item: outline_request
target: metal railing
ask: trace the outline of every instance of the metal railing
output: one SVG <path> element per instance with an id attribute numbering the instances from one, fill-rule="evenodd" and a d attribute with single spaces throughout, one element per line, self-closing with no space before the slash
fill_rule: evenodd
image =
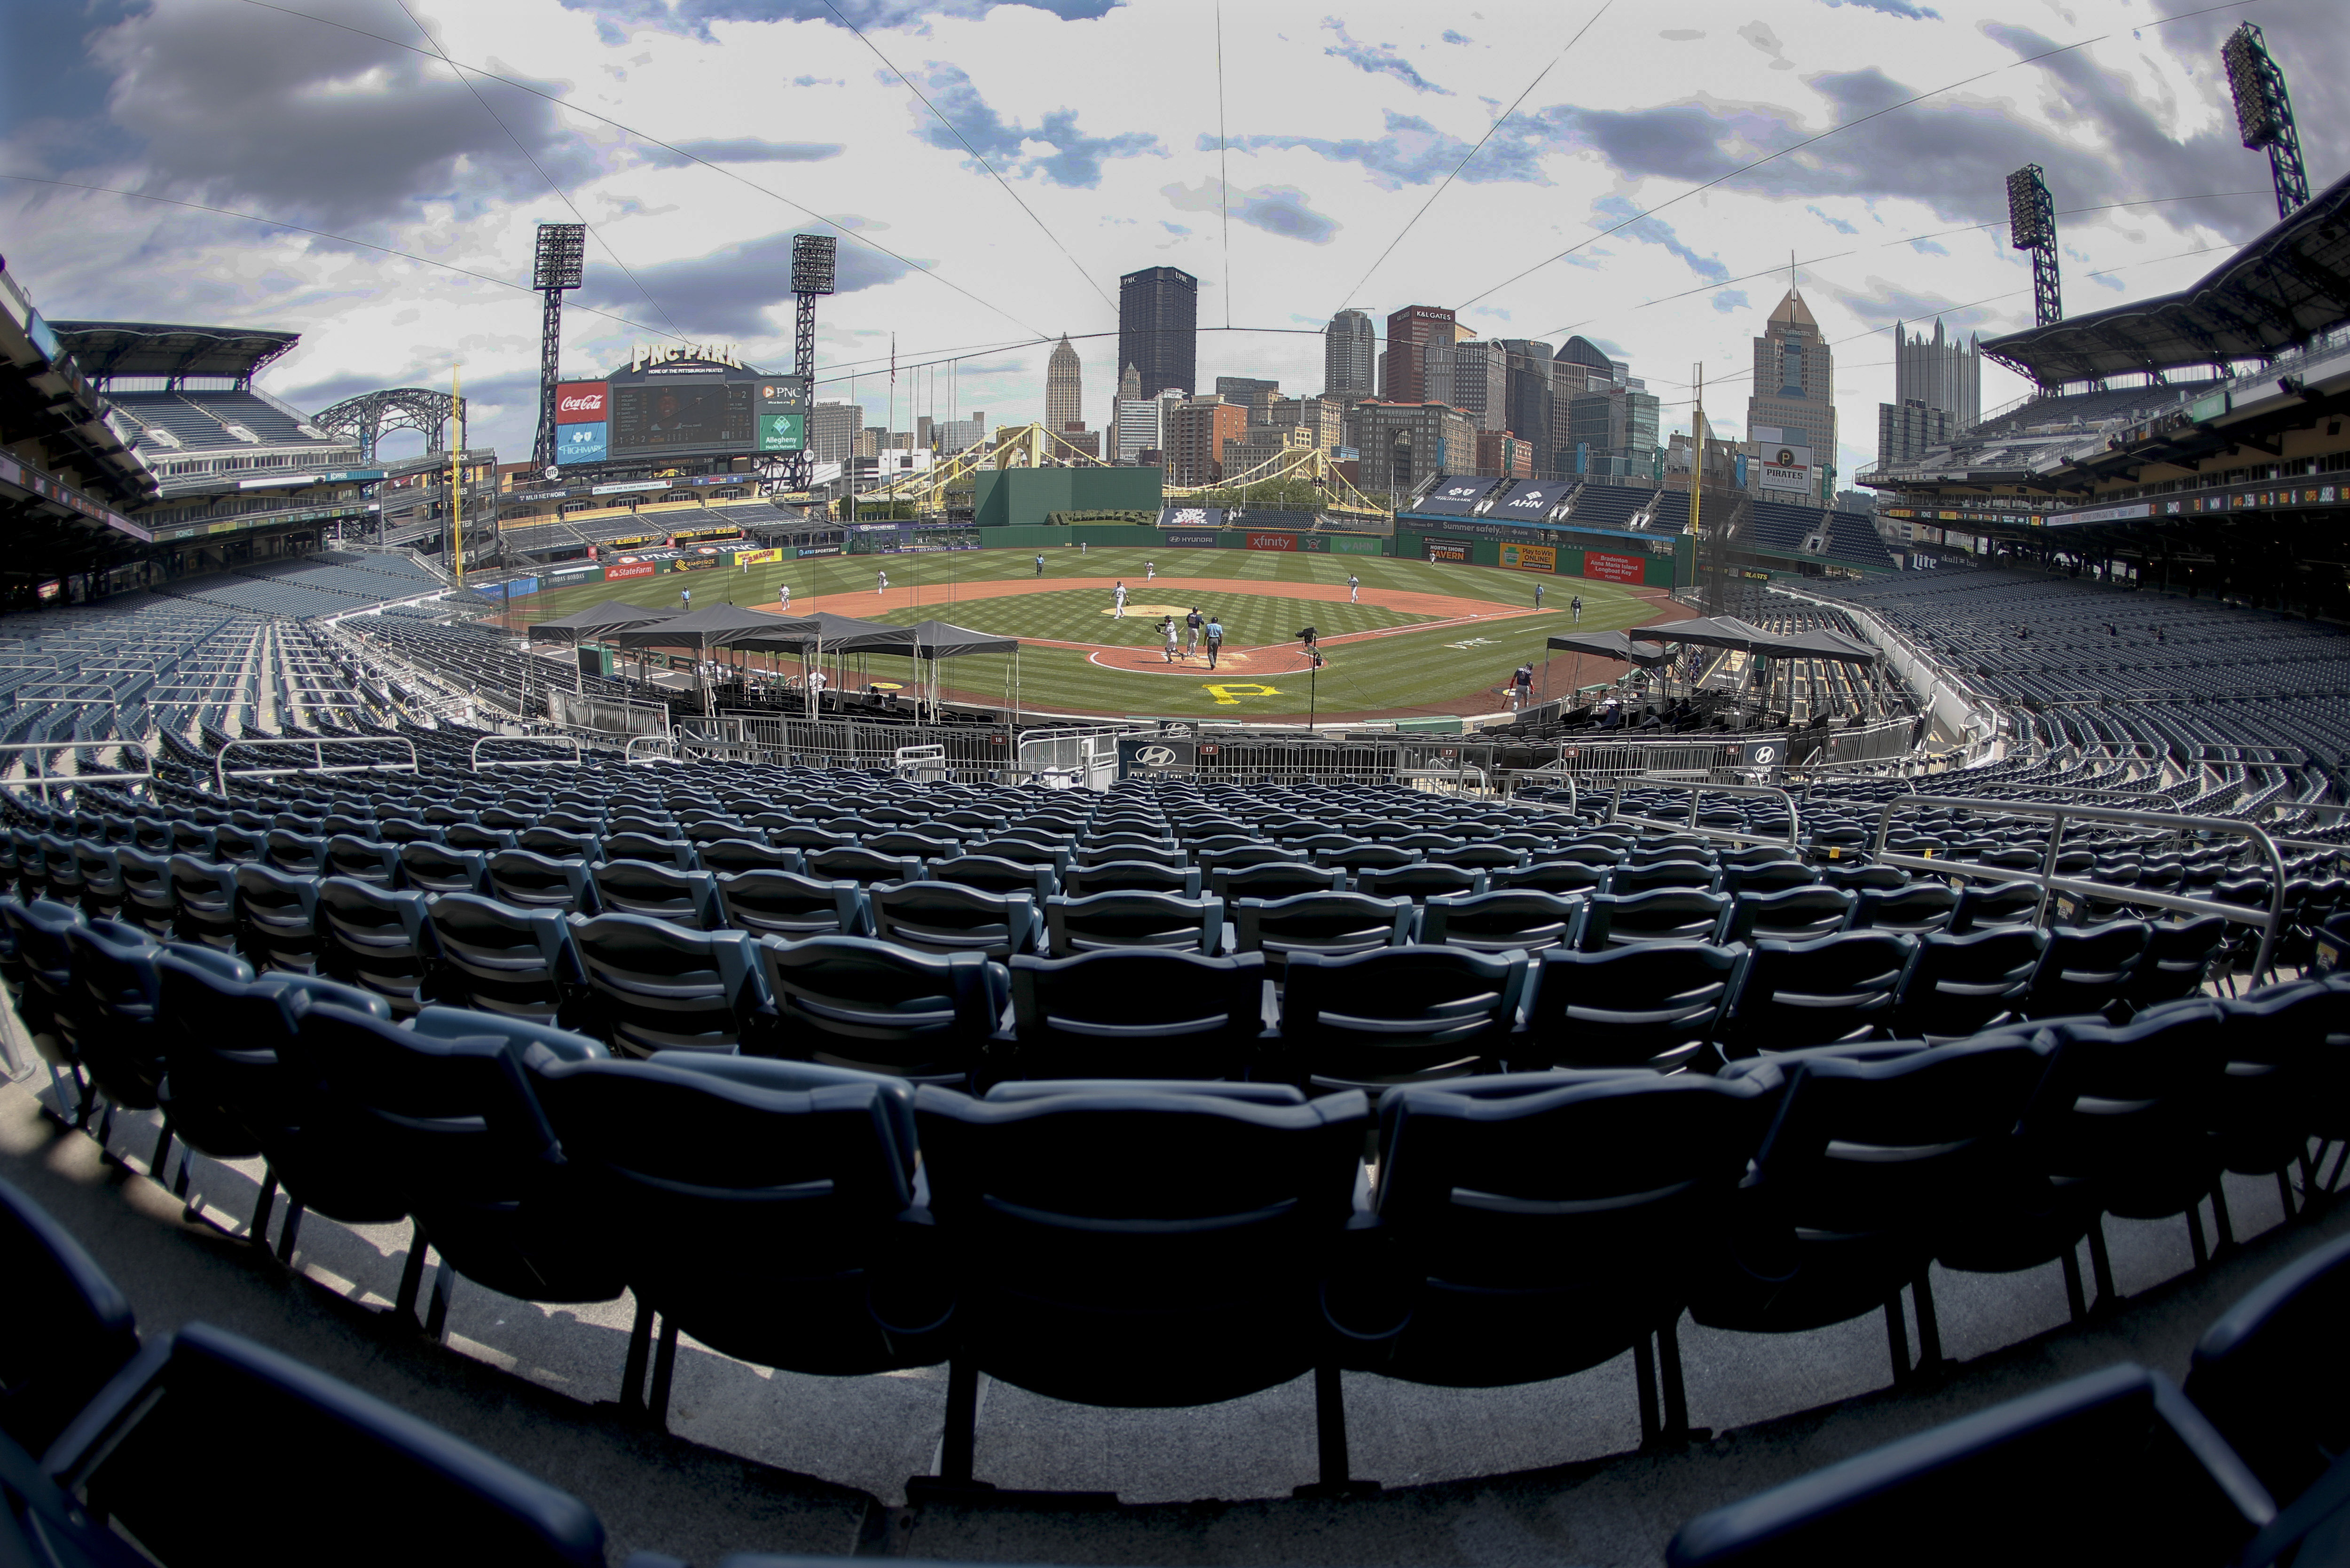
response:
<path id="1" fill-rule="evenodd" d="M 1684 832 L 1740 844 L 1757 843 L 1781 836 L 1706 826 L 1699 821 L 1703 796 L 1708 794 L 1778 799 L 1788 813 L 1784 839 L 1789 849 L 1800 848 L 1801 818 L 1797 803 L 1790 791 L 1780 786 L 1711 783 L 1646 776 L 1615 780 L 1602 823 L 1622 822 L 1672 832 Z M 1687 823 L 1624 813 L 1621 808 L 1626 792 L 1632 790 L 1685 790 L 1690 797 Z"/>
<path id="2" fill-rule="evenodd" d="M 242 739 L 230 742 L 214 757 L 216 789 L 225 798 L 228 794 L 228 781 L 231 775 L 246 778 L 277 777 L 298 774 L 337 774 L 380 771 L 404 771 L 413 774 L 421 771 L 414 742 L 404 736 L 390 735 L 384 737 Z M 282 768 L 250 767 L 230 770 L 228 758 L 237 751 L 279 750 L 309 748 L 314 759 L 310 765 Z M 328 747 L 344 751 L 356 747 L 377 748 L 396 745 L 407 749 L 407 763 L 371 761 L 344 764 L 327 763 Z"/>
<path id="3" fill-rule="evenodd" d="M 512 736 L 488 735 L 474 742 L 469 752 L 468 767 L 477 773 L 487 767 L 512 767 L 577 766 L 585 762 L 586 747 L 577 737 L 569 735 Z M 494 744 L 567 745 L 572 747 L 571 755 L 492 759 L 486 763 L 480 757 L 483 747 Z"/>
<path id="4" fill-rule="evenodd" d="M 28 754 L 34 770 L 31 776 L 0 779 L 0 786 L 14 789 L 39 789 L 46 802 L 53 790 L 70 788 L 79 784 L 130 784 L 151 783 L 154 777 L 152 754 L 143 742 L 123 741 L 76 742 L 70 741 L 0 744 L 0 759 L 14 754 Z M 117 749 L 126 753 L 136 753 L 145 764 L 142 772 L 94 772 L 78 770 L 72 774 L 51 774 L 47 766 L 50 753 Z"/>
<path id="5" fill-rule="evenodd" d="M 1978 797 L 1917 795 L 1888 800 L 1882 807 L 1869 850 L 1873 862 L 1941 877 L 1954 877 L 2033 884 L 2042 890 L 2034 923 L 2045 924 L 2051 901 L 2059 892 L 2081 900 L 2160 909 L 2197 916 L 2213 916 L 2262 928 L 2262 942 L 2251 972 L 2255 978 L 2269 972 L 2283 927 L 2286 873 L 2276 842 L 2254 823 L 2236 819 L 2073 804 L 1998 803 L 2002 815 L 2046 818 L 2051 826 L 2041 866 L 2036 871 L 1888 851 L 1886 846 L 1895 814 L 1914 808 L 1978 810 L 1983 804 Z M 2221 834 L 2248 838 L 2268 859 L 2271 877 L 2270 902 L 2264 912 L 2247 906 L 2056 874 L 2065 828 L 2075 821 L 2169 829 L 2183 836 Z"/>

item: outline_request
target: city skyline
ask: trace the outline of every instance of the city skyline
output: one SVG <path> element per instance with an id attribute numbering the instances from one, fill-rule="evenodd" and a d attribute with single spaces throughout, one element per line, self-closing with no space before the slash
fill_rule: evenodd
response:
<path id="1" fill-rule="evenodd" d="M 536 303 L 517 288 L 537 221 L 588 222 L 588 282 L 566 314 L 565 371 L 594 374 L 648 339 L 732 343 L 753 364 L 789 363 L 788 246 L 795 231 L 840 234 L 840 291 L 818 309 L 818 399 L 896 410 L 895 429 L 989 409 L 1000 423 L 1045 418 L 1047 353 L 1066 333 L 1091 395 L 1088 426 L 1110 423 L 1119 275 L 1169 265 L 1198 278 L 1195 387 L 1232 374 L 1323 390 L 1322 329 L 1338 309 L 1446 308 L 1485 342 L 1588 340 L 1648 379 L 1669 428 L 1687 428 L 1689 366 L 1706 365 L 1712 422 L 1739 407 L 1754 318 L 1779 295 L 1790 248 L 1838 371 L 1839 476 L 1871 461 L 1877 406 L 1891 399 L 1894 323 L 1942 318 L 1954 336 L 1995 336 L 2029 317 L 2028 272 L 2004 239 L 2003 175 L 2039 161 L 2063 215 L 2066 300 L 2076 312 L 2178 288 L 2273 218 L 2262 159 L 2239 147 L 2216 47 L 2242 18 L 2260 20 L 2293 86 L 2313 177 L 2330 180 L 2350 159 L 2350 89 L 2326 64 L 2338 13 L 2322 0 L 2203 7 L 2095 0 L 2063 14 L 1879 0 L 1773 4 L 1752 22 L 1686 0 L 1590 15 L 1494 0 L 1466 20 L 1391 6 L 1226 16 L 1221 129 L 1216 57 L 1182 0 L 847 5 L 862 36 L 815 5 L 517 0 L 494 7 L 411 6 L 417 26 L 327 6 L 318 21 L 223 0 L 98 1 L 27 11 L 0 104 L 0 140 L 10 262 L 54 316 L 277 327 L 305 335 L 263 385 L 299 407 L 387 386 L 444 386 L 460 363 L 480 436 L 523 452 L 535 412 Z M 1985 412 L 2023 390 L 2003 369 L 1983 371 Z M 1092 68 L 1147 57 L 1149 74 Z"/>

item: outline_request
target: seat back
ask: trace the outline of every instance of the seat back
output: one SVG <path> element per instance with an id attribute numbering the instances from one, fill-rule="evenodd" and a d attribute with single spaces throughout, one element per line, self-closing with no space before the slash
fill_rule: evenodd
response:
<path id="1" fill-rule="evenodd" d="M 1826 936 L 1845 929 L 1854 911 L 1855 896 L 1846 890 L 1815 886 L 1797 886 L 1773 892 L 1742 892 L 1735 895 L 1723 929 L 1723 940 L 1750 942 L 1761 940 L 1799 941 Z"/>
<path id="2" fill-rule="evenodd" d="M 236 930 L 239 949 L 256 967 L 307 974 L 315 969 L 320 943 L 316 917 L 317 877 L 292 876 L 258 864 L 240 864 L 236 868 Z"/>
<path id="3" fill-rule="evenodd" d="M 454 1541 L 501 1563 L 540 1568 L 588 1568 L 604 1561 L 604 1531 L 588 1505 L 472 1445 L 284 1355 L 203 1323 L 193 1321 L 151 1345 L 68 1431 L 49 1458 L 68 1489 L 165 1564 L 214 1561 L 223 1542 L 215 1480 L 187 1458 L 208 1448 L 236 1452 L 273 1477 L 268 1530 L 286 1542 L 348 1540 L 358 1477 L 399 1497 L 400 1505 L 370 1522 L 354 1554 L 383 1561 L 444 1551 Z"/>
<path id="4" fill-rule="evenodd" d="M 855 881 L 826 879 L 787 871 L 762 869 L 720 875 L 715 883 L 720 909 L 726 925 L 755 935 L 795 939 L 827 934 L 861 935 L 869 928 L 865 895 Z"/>
<path id="5" fill-rule="evenodd" d="M 1962 888 L 1949 929 L 1955 935 L 1993 928 L 2029 924 L 2035 919 L 2041 898 L 2040 888 L 2029 883 L 1970 883 Z M 2036 869 L 2040 857 L 2034 854 L 2026 868 Z"/>
<path id="6" fill-rule="evenodd" d="M 1859 888 L 1851 921 L 1851 929 L 1882 930 L 1923 936 L 1949 929 L 1959 902 L 1959 894 L 1943 883 L 1918 882 L 1889 888 Z"/>
<path id="7" fill-rule="evenodd" d="M 1433 896 L 1475 894 L 1486 891 L 1485 873 L 1469 867 L 1444 864 L 1425 863 L 1383 870 L 1367 870 L 1355 877 L 1357 890 L 1373 898 L 1405 898 L 1418 904 Z"/>
<path id="8" fill-rule="evenodd" d="M 1414 910 L 1407 898 L 1376 898 L 1365 893 L 1302 894 L 1278 899 L 1241 898 L 1234 907 L 1238 950 L 1264 952 L 1269 965 L 1279 971 L 1295 954 L 1309 952 L 1336 956 L 1403 945 L 1412 934 Z"/>
<path id="9" fill-rule="evenodd" d="M 1159 1085 L 1032 1085 L 1033 1096 L 984 1101 L 929 1085 L 917 1091 L 916 1112 L 933 1211 L 957 1241 L 962 1290 L 957 1305 L 963 1351 L 981 1370 L 1051 1398 L 1123 1406 L 1191 1406 L 1235 1397 L 1302 1376 L 1322 1354 L 1319 1287 L 1347 1222 L 1369 1119 L 1364 1096 L 1346 1092 L 1295 1105 Z"/>
<path id="10" fill-rule="evenodd" d="M 757 945 L 757 960 L 774 1015 L 754 1044 L 764 1052 L 920 1080 L 962 1083 L 978 1064 L 1003 1012 L 1008 985 L 1003 969 L 976 951 L 920 952 L 874 939 L 835 934 L 790 942 L 766 939 Z"/>
<path id="11" fill-rule="evenodd" d="M 322 940 L 318 966 L 319 971 L 384 998 L 398 1016 L 411 1015 L 424 1003 L 423 988 L 440 965 L 441 954 L 422 894 L 411 891 L 394 892 L 365 882 L 338 877 L 323 879 L 317 890 L 317 917 Z"/>
<path id="12" fill-rule="evenodd" d="M 2223 917 L 2213 915 L 2189 919 L 2172 919 L 2152 922 L 2147 945 L 2125 994 L 2133 1004 L 2145 1007 L 2193 995 L 2201 989 L 2213 966 L 2227 953 L 2231 924 Z"/>
<path id="13" fill-rule="evenodd" d="M 2145 920 L 2123 919 L 2089 927 L 2056 925 L 2048 931 L 2048 944 L 2024 1002 L 2024 1011 L 2033 1017 L 2046 1018 L 2097 1013 L 2127 996 L 2150 942 L 2151 928 Z"/>
<path id="14" fill-rule="evenodd" d="M 2152 1219 L 2179 1212 L 2209 1192 L 2217 1173 L 2217 1152 L 2209 1135 L 2211 1106 L 2219 1097 L 2229 1057 L 2229 1021 L 2220 1004 L 2210 999 L 2189 999 L 2150 1009 L 2120 1026 L 2069 1019 L 2048 1031 L 2056 1044 L 2056 1058 L 2024 1121 L 2033 1155 L 2054 1174 L 2088 1186 L 2101 1207 L 2129 1218 Z"/>
<path id="15" fill-rule="evenodd" d="M 1583 951 L 1596 952 L 1610 947 L 1648 941 L 1711 942 L 1716 940 L 1731 900 L 1721 895 L 1679 888 L 1665 888 L 1635 895 L 1600 894 L 1588 898 L 1575 942 Z"/>
<path id="16" fill-rule="evenodd" d="M 592 913 L 596 907 L 587 861 L 576 857 L 556 859 L 527 850 L 509 848 L 490 853 L 484 865 L 487 893 L 497 900 L 517 908 L 548 909 L 568 913 Z"/>
<path id="17" fill-rule="evenodd" d="M 1512 1067 L 1649 1067 L 1667 1071 L 1688 1064 L 1714 1037 L 1747 958 L 1744 948 L 1696 942 L 1650 942 L 1590 951 L 1565 946 L 1544 950 L 1530 984 L 1526 1011 L 1528 1039 L 1512 1046 Z"/>
<path id="18" fill-rule="evenodd" d="M 1057 875 L 1050 866 L 1021 862 L 990 855 L 970 854 L 930 861 L 926 867 L 928 880 L 951 883 L 996 893 L 1024 892 L 1039 901 L 1061 890 Z"/>
<path id="19" fill-rule="evenodd" d="M 689 868 L 682 863 L 686 855 L 697 856 L 702 868 L 717 875 L 759 869 L 771 869 L 798 872 L 805 867 L 802 856 L 798 850 L 773 846 L 764 841 L 746 836 L 733 836 L 704 841 L 690 847 L 679 841 L 680 869 Z"/>
<path id="20" fill-rule="evenodd" d="M 1018 1075 L 1032 1078 L 1146 1079 L 1234 1079 L 1247 1074 L 1266 1025 L 1263 992 L 1267 971 L 1261 953 L 1210 957 L 1194 952 L 1137 949 L 1097 950 L 1059 959 L 1016 956 L 1010 964 L 1010 985 L 1017 1043 L 1012 1064 Z"/>
<path id="21" fill-rule="evenodd" d="M 1377 1086 L 1473 1071 L 1496 1057 L 1516 1017 L 1528 962 L 1523 950 L 1482 954 L 1454 947 L 1412 945 L 1338 956 L 1293 951 L 1286 965 L 1279 1054 L 1284 1075 L 1326 1086 Z"/>
<path id="22" fill-rule="evenodd" d="M 920 876 L 920 861 L 916 857 L 889 855 L 859 847 L 837 847 L 811 851 L 804 857 L 807 875 L 827 880 L 847 880 L 863 887 L 878 882 L 914 880 Z"/>
<path id="23" fill-rule="evenodd" d="M 20 1189 L 0 1180 L 0 1274 L 10 1282 L 0 1309 L 0 1432 L 33 1454 L 45 1450 L 91 1397 L 139 1352 L 139 1337 L 130 1301 L 68 1231 Z"/>
<path id="24" fill-rule="evenodd" d="M 414 840 L 400 845 L 400 855 L 402 871 L 410 886 L 433 894 L 484 892 L 484 857 L 480 852 L 457 849 L 427 840 Z"/>
<path id="25" fill-rule="evenodd" d="M 592 1002 L 582 1011 L 583 1021 L 619 1053 L 643 1057 L 662 1050 L 734 1050 L 759 1001 L 749 938 L 736 931 L 699 932 L 637 915 L 571 916 L 568 926 Z"/>
<path id="26" fill-rule="evenodd" d="M 1000 961 L 1032 949 L 1037 935 L 1035 901 L 1029 893 L 995 893 L 951 883 L 914 881 L 875 885 L 867 894 L 877 937 L 920 950 L 934 952 L 972 951 Z"/>
<path id="27" fill-rule="evenodd" d="M 1222 947 L 1223 908 L 1220 901 L 1165 892 L 1119 890 L 1077 897 L 1059 896 L 1045 900 L 1048 951 L 1055 958 L 1105 949 L 1151 948 L 1213 954 Z"/>
<path id="28" fill-rule="evenodd" d="M 1918 939 L 1900 932 L 1847 931 L 1803 941 L 1759 940 L 1718 1035 L 1726 1056 L 1738 1057 L 1769 1050 L 1790 1050 L 1884 1037 L 1903 982 L 1918 951 Z"/>
<path id="29" fill-rule="evenodd" d="M 2027 925 L 1989 928 L 1963 934 L 1936 933 L 1919 939 L 1920 950 L 1907 977 L 1890 1024 L 1890 1032 L 1898 1038 L 1950 1039 L 1979 1033 L 2015 1019 L 2023 1004 L 2047 940 L 2045 931 Z"/>
<path id="30" fill-rule="evenodd" d="M 2350 1359 L 2339 1328 L 2350 1305 L 2350 1239 L 2337 1239 L 2279 1270 L 2256 1285 L 2208 1328 L 2195 1347 L 2185 1392 L 2275 1498 L 2290 1501 L 2315 1482 L 2350 1446 Z"/>
<path id="31" fill-rule="evenodd" d="M 473 894 L 454 893 L 433 899 L 429 911 L 435 941 L 445 964 L 439 986 L 442 1001 L 506 1016 L 551 1023 L 586 984 L 563 916 L 553 910 L 520 911 Z"/>
<path id="32" fill-rule="evenodd" d="M 1433 945 L 1451 945 L 1481 951 L 1525 950 L 1531 952 L 1568 941 L 1584 900 L 1531 889 L 1505 889 L 1498 891 L 1429 898 L 1420 912 L 1419 940 Z"/>
<path id="33" fill-rule="evenodd" d="M 641 915 L 698 929 L 712 929 L 721 923 L 712 877 L 708 871 L 681 871 L 647 861 L 623 860 L 599 862 L 588 867 L 598 906 L 604 910 Z"/>
<path id="34" fill-rule="evenodd" d="M 1111 892 L 1152 892 L 1192 898 L 1199 896 L 1201 875 L 1200 867 L 1138 859 L 1118 858 L 1073 863 L 1062 875 L 1062 885 L 1068 897 L 1082 898 Z"/>

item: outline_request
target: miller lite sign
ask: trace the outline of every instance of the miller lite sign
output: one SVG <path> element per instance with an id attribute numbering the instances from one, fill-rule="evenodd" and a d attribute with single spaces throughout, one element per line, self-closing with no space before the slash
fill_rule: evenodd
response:
<path id="1" fill-rule="evenodd" d="M 556 421 L 558 424 L 604 422 L 608 420 L 610 404 L 608 383 L 603 381 L 559 382 L 556 391 Z"/>

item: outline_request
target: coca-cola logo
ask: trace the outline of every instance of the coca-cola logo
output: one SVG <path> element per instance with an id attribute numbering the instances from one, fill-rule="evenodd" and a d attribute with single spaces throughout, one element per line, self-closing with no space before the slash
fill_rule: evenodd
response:
<path id="1" fill-rule="evenodd" d="M 603 410 L 606 396 L 602 391 L 598 393 L 567 395 L 558 398 L 558 410 L 564 412 L 599 412 Z"/>

